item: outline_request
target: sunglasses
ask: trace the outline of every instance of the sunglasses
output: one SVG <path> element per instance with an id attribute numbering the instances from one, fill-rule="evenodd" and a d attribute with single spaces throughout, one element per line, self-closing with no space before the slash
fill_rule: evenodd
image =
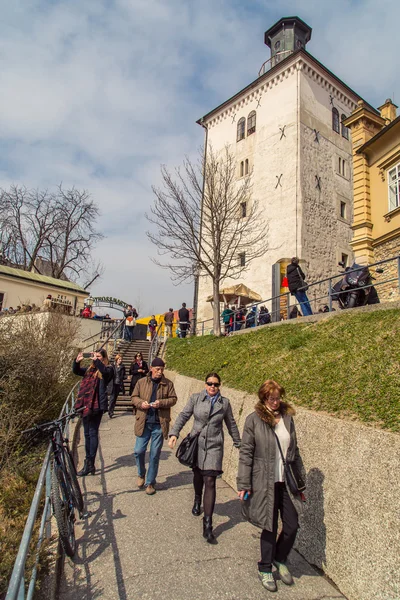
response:
<path id="1" fill-rule="evenodd" d="M 206 382 L 206 385 L 212 387 L 212 386 L 215 387 L 219 387 L 221 384 L 218 382 Z"/>

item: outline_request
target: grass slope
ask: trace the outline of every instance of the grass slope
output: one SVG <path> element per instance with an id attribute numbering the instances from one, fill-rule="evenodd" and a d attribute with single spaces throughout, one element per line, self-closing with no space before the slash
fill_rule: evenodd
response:
<path id="1" fill-rule="evenodd" d="M 213 370 L 219 372 L 225 385 L 255 394 L 262 382 L 269 378 L 275 379 L 286 388 L 288 400 L 307 408 L 324 411 L 345 418 L 352 419 L 400 433 L 400 309 L 390 309 L 365 313 L 345 314 L 315 323 L 298 323 L 265 328 L 248 334 L 216 339 L 212 336 L 184 339 L 172 339 L 167 342 L 167 367 L 184 375 L 204 380 L 207 373 Z"/>

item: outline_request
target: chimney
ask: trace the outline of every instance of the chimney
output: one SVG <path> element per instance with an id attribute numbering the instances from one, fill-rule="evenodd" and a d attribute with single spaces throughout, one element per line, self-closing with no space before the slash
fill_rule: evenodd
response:
<path id="1" fill-rule="evenodd" d="M 380 107 L 377 109 L 380 111 L 381 117 L 385 119 L 386 121 L 386 125 L 396 119 L 396 110 L 398 107 L 393 103 L 391 99 L 387 99 L 385 103 Z"/>

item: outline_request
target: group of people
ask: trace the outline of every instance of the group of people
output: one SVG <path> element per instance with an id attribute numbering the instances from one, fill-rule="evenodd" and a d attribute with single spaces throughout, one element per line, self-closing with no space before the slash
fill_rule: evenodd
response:
<path id="1" fill-rule="evenodd" d="M 221 318 L 224 325 L 225 334 L 227 335 L 232 332 L 242 329 L 255 327 L 258 325 L 264 325 L 271 322 L 271 315 L 267 307 L 263 306 L 257 312 L 257 307 L 253 306 L 249 311 L 245 308 L 238 309 L 234 306 L 227 306 L 221 314 Z"/>
<path id="2" fill-rule="evenodd" d="M 194 501 L 190 512 L 197 518 L 203 510 L 203 536 L 209 544 L 218 544 L 213 528 L 213 516 L 216 499 L 216 479 L 223 474 L 224 423 L 239 453 L 237 482 L 238 496 L 242 505 L 242 514 L 251 523 L 261 530 L 261 555 L 258 564 L 258 575 L 264 588 L 272 592 L 276 591 L 277 587 L 273 572 L 273 564 L 277 568 L 281 581 L 289 586 L 294 582 L 286 563 L 288 555 L 294 543 L 298 527 L 298 517 L 305 499 L 302 492 L 296 493 L 289 487 L 286 472 L 287 463 L 305 480 L 305 474 L 297 443 L 294 421 L 294 410 L 285 399 L 285 389 L 271 378 L 261 385 L 254 411 L 246 419 L 241 438 L 229 399 L 222 394 L 220 374 L 211 371 L 205 378 L 205 387 L 201 392 L 191 395 L 185 407 L 176 418 L 170 431 L 171 409 L 178 401 L 173 382 L 164 376 L 165 362 L 160 358 L 154 358 L 146 374 L 142 360 L 136 371 L 137 377 L 131 395 L 135 414 L 134 431 L 136 438 L 134 453 L 137 469 L 137 486 L 149 496 L 155 495 L 160 456 L 164 440 L 168 440 L 169 448 L 174 449 L 183 426 L 193 417 L 191 436 L 197 436 L 197 457 L 193 472 Z M 83 425 L 85 437 L 85 462 L 79 476 L 95 474 L 95 460 L 98 444 L 98 431 L 103 413 L 107 411 L 107 384 L 119 370 L 121 382 L 122 371 L 120 357 L 112 367 L 103 348 L 92 355 L 91 364 L 86 368 L 80 367 L 83 356 L 80 352 L 73 363 L 73 372 L 83 378 L 78 393 L 76 407 L 83 409 Z M 277 537 L 279 513 L 282 521 L 282 530 Z M 149 445 L 149 463 L 146 471 L 145 455 Z"/>

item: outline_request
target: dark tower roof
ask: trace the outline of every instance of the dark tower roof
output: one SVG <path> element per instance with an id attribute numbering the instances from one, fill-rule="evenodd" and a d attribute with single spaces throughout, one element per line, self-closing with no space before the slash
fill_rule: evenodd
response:
<path id="1" fill-rule="evenodd" d="M 311 38 L 312 28 L 307 25 L 303 20 L 296 16 L 289 17 L 283 17 L 277 22 L 269 29 L 265 32 L 264 39 L 266 45 L 271 47 L 270 39 L 284 26 L 295 27 L 295 26 L 306 34 L 306 42 L 310 41 Z"/>

